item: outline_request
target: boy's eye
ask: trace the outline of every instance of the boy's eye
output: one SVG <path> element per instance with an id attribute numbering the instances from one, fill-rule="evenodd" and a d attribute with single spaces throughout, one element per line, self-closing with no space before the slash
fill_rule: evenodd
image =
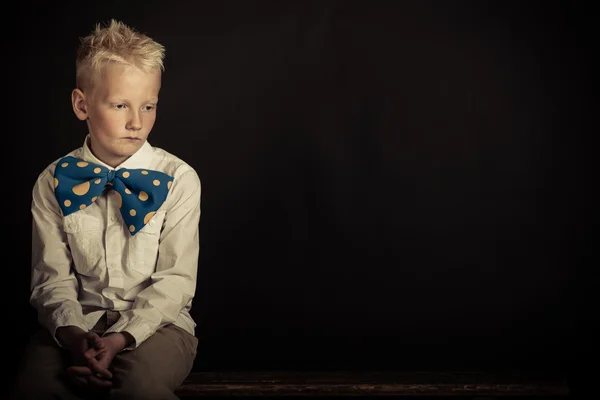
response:
<path id="1" fill-rule="evenodd" d="M 115 105 L 116 110 L 117 109 L 121 109 L 125 108 L 125 105 L 123 104 L 119 104 Z"/>
<path id="2" fill-rule="evenodd" d="M 146 106 L 145 109 L 146 111 L 150 111 L 154 109 L 154 106 L 150 105 L 148 106 Z"/>

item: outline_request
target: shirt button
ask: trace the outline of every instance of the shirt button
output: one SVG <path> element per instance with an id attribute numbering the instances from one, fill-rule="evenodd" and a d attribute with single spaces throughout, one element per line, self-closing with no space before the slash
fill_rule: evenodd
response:
<path id="1" fill-rule="evenodd" d="M 111 219 L 112 222 L 116 222 L 117 221 L 117 217 L 116 216 L 112 216 Z"/>

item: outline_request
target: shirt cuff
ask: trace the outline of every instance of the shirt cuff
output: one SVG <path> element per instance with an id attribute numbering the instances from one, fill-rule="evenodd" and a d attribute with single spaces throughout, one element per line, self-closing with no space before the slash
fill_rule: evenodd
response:
<path id="1" fill-rule="evenodd" d="M 135 349 L 153 333 L 153 331 L 149 325 L 143 319 L 138 316 L 135 316 L 130 319 L 121 314 L 121 318 L 107 330 L 104 332 L 103 336 L 111 333 L 128 332 L 134 339 L 133 343 L 129 346 L 123 349 L 123 351 Z"/>
<path id="2" fill-rule="evenodd" d="M 49 330 L 52 337 L 59 347 L 66 348 L 58 339 L 56 336 L 57 329 L 61 327 L 72 326 L 78 327 L 84 331 L 88 333 L 89 329 L 83 315 L 79 315 L 79 314 L 72 311 L 67 312 L 63 312 L 53 317 L 51 323 L 50 321 Z"/>

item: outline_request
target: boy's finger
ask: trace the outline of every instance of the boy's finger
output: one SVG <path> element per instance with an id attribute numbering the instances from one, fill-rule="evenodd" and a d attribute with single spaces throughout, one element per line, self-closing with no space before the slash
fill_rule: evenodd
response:
<path id="1" fill-rule="evenodd" d="M 87 350 L 86 350 L 83 355 L 85 359 L 89 361 L 90 360 L 96 357 L 97 357 L 100 352 L 100 351 L 95 348 L 91 348 Z"/>
<path id="2" fill-rule="evenodd" d="M 87 331 L 85 335 L 86 339 L 92 341 L 92 340 L 95 341 L 98 337 L 99 339 L 99 335 L 92 331 Z"/>
<path id="3" fill-rule="evenodd" d="M 90 368 L 94 374 L 100 374 L 103 378 L 108 379 L 112 379 L 112 374 L 108 369 L 104 367 L 99 363 L 97 359 L 93 358 L 94 359 L 89 360 L 88 364 Z"/>
<path id="4" fill-rule="evenodd" d="M 71 366 L 67 368 L 67 372 L 69 375 L 76 376 L 89 376 L 94 375 L 92 371 L 89 367 L 85 366 Z"/>
<path id="5" fill-rule="evenodd" d="M 97 387 L 104 388 L 108 388 L 112 386 L 112 381 L 104 379 L 99 378 L 93 375 L 92 375 L 87 378 L 88 379 L 88 383 Z"/>

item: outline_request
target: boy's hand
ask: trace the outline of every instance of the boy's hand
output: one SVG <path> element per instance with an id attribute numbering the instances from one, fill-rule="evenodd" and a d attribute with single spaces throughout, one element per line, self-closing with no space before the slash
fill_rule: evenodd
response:
<path id="1" fill-rule="evenodd" d="M 95 347 L 90 348 L 83 354 L 87 362 L 86 366 L 77 365 L 69 367 L 67 371 L 72 375 L 86 378 L 89 384 L 101 388 L 111 387 L 112 383 L 109 368 L 115 356 L 126 347 L 133 342 L 133 338 L 129 333 L 112 333 L 104 337 L 99 339 L 102 344 L 101 348 Z"/>
<path id="2" fill-rule="evenodd" d="M 86 358 L 86 353 L 91 350 L 98 352 L 103 350 L 106 345 L 102 339 L 94 332 L 87 332 L 75 326 L 62 327 L 57 329 L 56 334 L 58 339 L 70 352 L 73 364 L 73 366 L 66 370 L 73 375 L 83 375 L 81 374 L 74 374 L 69 370 L 74 366 L 81 368 L 88 368 L 88 358 Z M 112 379 L 112 374 L 108 369 L 98 366 L 94 372 L 105 379 Z M 76 371 L 80 371 L 78 368 Z"/>
<path id="3" fill-rule="evenodd" d="M 71 366 L 67 369 L 67 373 L 76 378 L 83 378 L 87 381 L 88 385 L 100 388 L 110 388 L 112 385 L 112 375 L 109 370 L 110 365 L 115 356 L 118 352 L 115 346 L 104 338 L 99 338 L 103 345 L 101 349 L 93 348 L 88 349 L 84 354 L 86 361 L 85 365 L 75 365 Z"/>
<path id="4" fill-rule="evenodd" d="M 87 360 L 84 355 L 89 349 L 94 348 L 98 350 L 103 349 L 105 345 L 97 334 L 91 331 L 87 332 L 75 326 L 59 327 L 56 332 L 57 339 L 66 347 L 71 354 L 74 365 L 83 365 L 87 364 Z"/>

